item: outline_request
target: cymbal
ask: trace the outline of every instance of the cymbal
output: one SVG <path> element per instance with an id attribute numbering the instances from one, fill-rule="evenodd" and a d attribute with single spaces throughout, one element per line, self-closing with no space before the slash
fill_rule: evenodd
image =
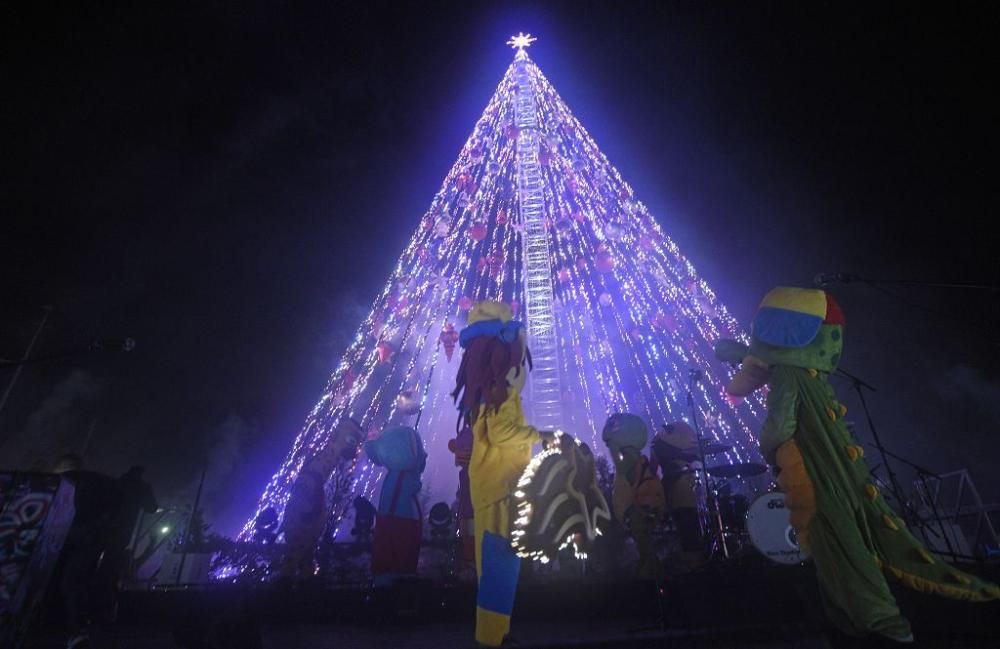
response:
<path id="1" fill-rule="evenodd" d="M 732 449 L 733 446 L 719 443 L 709 443 L 704 445 L 703 450 L 704 455 L 708 455 L 721 453 L 726 452 Z"/>
<path id="2" fill-rule="evenodd" d="M 710 475 L 724 478 L 743 477 L 750 477 L 760 475 L 766 472 L 767 468 L 765 465 L 753 463 L 742 463 L 744 464 L 721 465 L 707 468 L 707 471 Z"/>

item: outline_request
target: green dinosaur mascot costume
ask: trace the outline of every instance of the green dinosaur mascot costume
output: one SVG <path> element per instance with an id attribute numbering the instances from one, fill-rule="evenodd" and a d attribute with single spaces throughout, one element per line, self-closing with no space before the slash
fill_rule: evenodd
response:
<path id="1" fill-rule="evenodd" d="M 719 341 L 715 353 L 722 360 L 743 362 L 726 391 L 735 396 L 745 396 L 768 383 L 767 414 L 759 440 L 765 460 L 779 468 L 778 483 L 783 492 L 802 550 L 813 557 L 827 611 L 833 623 L 850 634 L 874 633 L 902 642 L 913 641 L 909 623 L 901 614 L 885 580 L 886 576 L 919 591 L 975 602 L 1000 598 L 1000 588 L 957 570 L 927 551 L 882 498 L 863 459 L 863 448 L 855 444 L 843 420 L 847 408 L 839 403 L 827 377 L 838 368 L 843 342 L 844 317 L 836 301 L 824 291 L 779 287 L 766 295 L 753 321 L 749 348 L 734 341 Z"/>

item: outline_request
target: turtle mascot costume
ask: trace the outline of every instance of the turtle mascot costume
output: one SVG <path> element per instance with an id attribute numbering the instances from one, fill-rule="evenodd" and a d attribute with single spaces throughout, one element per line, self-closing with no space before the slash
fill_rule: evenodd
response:
<path id="1" fill-rule="evenodd" d="M 649 461 L 642 453 L 648 442 L 649 432 L 645 423 L 639 416 L 628 413 L 615 413 L 609 417 L 602 431 L 602 437 L 609 450 L 616 470 L 613 490 L 614 514 L 617 519 L 633 537 L 639 556 L 637 571 L 639 579 L 655 579 L 659 576 L 660 568 L 652 533 L 665 508 L 665 499 L 662 485 L 651 468 Z"/>
<path id="2" fill-rule="evenodd" d="M 475 553 L 478 581 L 476 639 L 480 645 L 500 646 L 508 634 L 520 564 L 509 540 L 512 526 L 512 495 L 519 479 L 531 460 L 532 446 L 543 439 L 539 431 L 525 421 L 521 397 L 529 362 L 523 323 L 513 320 L 510 307 L 502 303 L 488 301 L 478 303 L 470 310 L 467 326 L 461 331 L 459 340 L 463 353 L 453 394 L 459 409 L 459 427 L 470 426 L 473 438 L 468 470 L 472 503 L 474 511 Z"/>
<path id="3" fill-rule="evenodd" d="M 1000 598 L 999 587 L 957 570 L 929 552 L 906 528 L 904 523 L 886 503 L 872 479 L 862 448 L 854 442 L 844 422 L 846 408 L 838 401 L 828 378 L 840 361 L 845 321 L 841 309 L 833 297 L 822 290 L 779 287 L 766 294 L 752 323 L 750 347 L 729 339 L 717 342 L 716 355 L 722 360 L 742 364 L 726 391 L 735 396 L 746 396 L 767 383 L 767 416 L 760 435 L 761 450 L 767 462 L 778 467 L 778 484 L 783 493 L 802 551 L 813 557 L 827 614 L 837 627 L 852 635 L 874 633 L 903 643 L 913 639 L 909 622 L 902 617 L 886 580 L 886 576 L 915 590 L 975 602 Z"/>

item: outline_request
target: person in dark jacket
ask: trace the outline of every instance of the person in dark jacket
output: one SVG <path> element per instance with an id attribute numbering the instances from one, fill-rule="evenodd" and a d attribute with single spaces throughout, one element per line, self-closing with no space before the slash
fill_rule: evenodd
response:
<path id="1" fill-rule="evenodd" d="M 110 530 L 118 508 L 118 494 L 115 480 L 109 476 L 83 469 L 82 459 L 74 455 L 67 455 L 59 460 L 54 471 L 73 483 L 75 490 L 74 499 L 75 515 L 57 564 L 53 581 L 64 611 L 65 628 L 69 636 L 67 647 L 71 649 L 82 649 L 90 646 L 88 628 L 92 623 L 108 621 L 101 615 L 106 612 L 107 599 L 99 585 L 98 574 L 102 558 L 108 545 Z"/>

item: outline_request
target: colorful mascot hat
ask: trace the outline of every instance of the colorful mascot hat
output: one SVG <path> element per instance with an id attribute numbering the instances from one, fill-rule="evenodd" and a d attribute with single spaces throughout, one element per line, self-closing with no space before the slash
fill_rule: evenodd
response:
<path id="1" fill-rule="evenodd" d="M 364 449 L 371 462 L 395 471 L 412 471 L 420 473 L 425 469 L 427 455 L 420 435 L 412 428 L 404 426 L 392 426 L 384 430 L 379 437 L 365 442 Z"/>
<path id="2" fill-rule="evenodd" d="M 531 360 L 523 339 L 524 324 L 513 319 L 511 308 L 505 304 L 493 301 L 478 302 L 469 312 L 468 325 L 459 333 L 459 342 L 464 352 L 456 378 L 456 386 L 452 394 L 460 413 L 458 425 L 474 425 L 481 407 L 485 405 L 490 410 L 497 411 L 508 398 L 508 388 L 516 386 L 518 392 L 523 385 L 525 376 L 521 369 L 526 360 L 530 370 Z M 507 380 L 513 370 L 513 383 Z"/>
<path id="3" fill-rule="evenodd" d="M 516 341 L 525 325 L 521 322 L 514 320 L 511 308 L 505 304 L 493 301 L 484 301 L 476 304 L 470 311 L 468 318 L 468 326 L 462 329 L 459 336 L 460 345 L 464 349 L 468 347 L 472 340 L 481 336 L 495 336 L 508 343 Z"/>
<path id="4" fill-rule="evenodd" d="M 844 315 L 834 297 L 823 290 L 779 287 L 769 292 L 762 301 L 751 324 L 751 343 L 749 347 L 735 340 L 721 340 L 715 344 L 715 354 L 722 361 L 743 364 L 725 391 L 735 396 L 746 396 L 767 382 L 771 366 L 782 365 L 805 368 L 829 373 L 834 371 L 839 363 L 843 342 Z"/>

